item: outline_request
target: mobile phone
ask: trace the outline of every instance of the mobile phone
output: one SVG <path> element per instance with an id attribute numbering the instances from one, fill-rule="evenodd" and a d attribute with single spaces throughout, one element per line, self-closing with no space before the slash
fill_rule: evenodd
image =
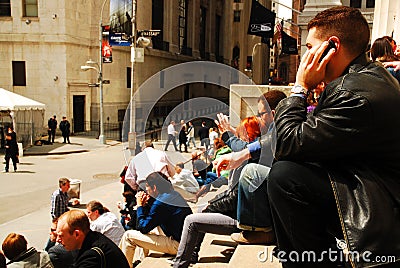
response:
<path id="1" fill-rule="evenodd" d="M 328 43 L 328 47 L 326 48 L 321 56 L 318 61 L 320 63 L 325 56 L 327 55 L 331 48 L 332 50 L 332 48 L 336 49 L 336 47 L 335 43 L 331 40 L 329 40 Z"/>

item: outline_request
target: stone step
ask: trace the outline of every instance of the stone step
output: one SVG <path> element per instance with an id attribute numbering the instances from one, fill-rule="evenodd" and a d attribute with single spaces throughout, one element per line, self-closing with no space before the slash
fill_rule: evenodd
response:
<path id="1" fill-rule="evenodd" d="M 237 267 L 268 268 L 282 268 L 282 266 L 278 259 L 272 256 L 272 251 L 275 246 L 250 245 L 238 245 L 235 250 L 233 255 L 229 262 L 229 266 L 228 267 L 232 268 Z"/>

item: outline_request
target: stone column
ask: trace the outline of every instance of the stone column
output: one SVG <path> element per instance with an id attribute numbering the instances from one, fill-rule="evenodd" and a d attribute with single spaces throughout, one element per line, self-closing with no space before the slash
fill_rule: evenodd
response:
<path id="1" fill-rule="evenodd" d="M 342 2 L 339 0 L 307 0 L 306 4 L 305 4 L 303 12 L 299 16 L 298 20 L 299 20 L 298 24 L 299 24 L 301 32 L 301 55 L 305 54 L 306 48 L 306 40 L 308 32 L 307 29 L 307 25 L 310 20 L 318 13 L 323 10 L 336 6 L 341 6 Z"/>
<path id="2" fill-rule="evenodd" d="M 400 26 L 400 22 L 397 22 L 397 27 L 395 27 L 395 17 L 399 19 L 400 7 L 400 1 L 381 0 L 376 2 L 374 12 L 374 17 L 372 31 L 371 40 L 371 44 L 378 38 L 387 35 L 391 36 L 393 31 L 393 30 L 397 31 L 397 35 L 399 35 L 399 31 L 398 27 Z M 400 40 L 395 40 L 399 42 Z"/>

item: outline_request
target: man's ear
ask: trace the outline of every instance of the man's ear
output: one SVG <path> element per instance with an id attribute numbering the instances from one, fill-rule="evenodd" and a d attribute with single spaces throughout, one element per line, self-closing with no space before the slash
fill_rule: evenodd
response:
<path id="1" fill-rule="evenodd" d="M 273 118 L 275 115 L 275 110 L 271 110 L 271 114 Z"/>
<path id="2" fill-rule="evenodd" d="M 77 238 L 80 236 L 80 232 L 82 231 L 79 230 L 75 230 L 73 231 L 73 235 L 76 239 Z"/>

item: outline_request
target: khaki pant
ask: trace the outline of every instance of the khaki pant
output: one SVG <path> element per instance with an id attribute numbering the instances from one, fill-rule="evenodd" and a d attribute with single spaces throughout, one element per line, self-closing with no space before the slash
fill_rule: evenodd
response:
<path id="1" fill-rule="evenodd" d="M 175 241 L 172 237 L 168 237 L 164 235 L 152 234 L 154 233 L 143 234 L 139 231 L 135 230 L 127 230 L 124 234 L 120 242 L 119 246 L 122 251 L 126 257 L 131 268 L 132 266 L 133 260 L 136 247 L 141 247 L 144 251 L 144 255 L 147 256 L 149 251 L 150 250 L 176 255 L 179 246 L 179 242 Z"/>

